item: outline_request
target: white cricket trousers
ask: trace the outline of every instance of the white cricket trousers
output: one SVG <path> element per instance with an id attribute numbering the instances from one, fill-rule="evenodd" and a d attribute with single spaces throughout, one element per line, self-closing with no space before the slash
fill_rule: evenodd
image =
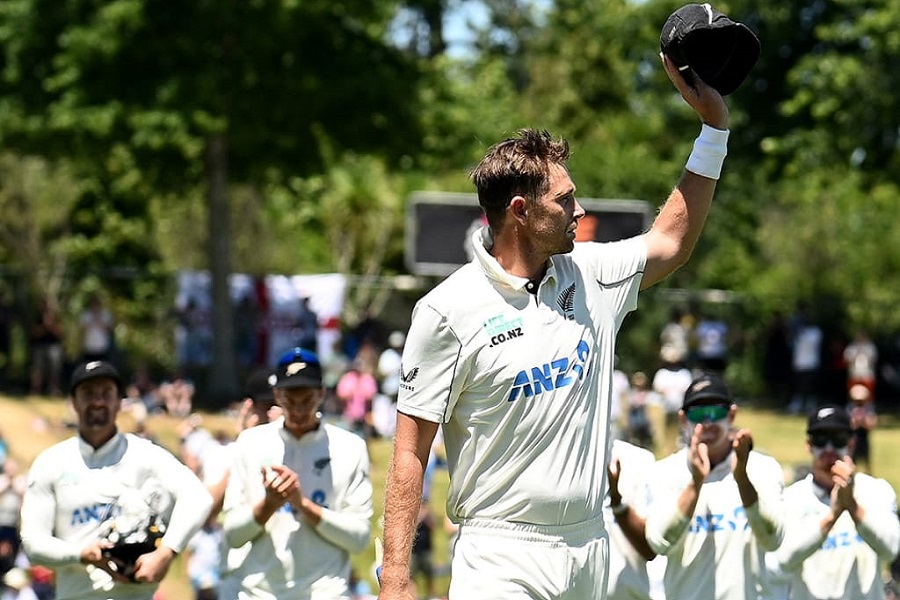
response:
<path id="1" fill-rule="evenodd" d="M 564 526 L 542 526 L 489 521 L 468 520 L 461 524 L 458 537 L 454 545 L 449 600 L 596 600 L 605 598 L 608 574 L 608 536 L 601 517 L 592 521 Z"/>

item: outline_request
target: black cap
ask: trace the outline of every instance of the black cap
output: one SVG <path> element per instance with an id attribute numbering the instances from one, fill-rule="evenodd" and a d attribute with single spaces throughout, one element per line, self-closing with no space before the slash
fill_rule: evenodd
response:
<path id="1" fill-rule="evenodd" d="M 719 376 L 712 373 L 705 373 L 692 381 L 685 393 L 683 403 L 683 409 L 686 409 L 693 405 L 701 403 L 704 400 L 717 400 L 724 403 L 731 404 L 733 403 L 732 395 L 726 384 Z"/>
<path id="2" fill-rule="evenodd" d="M 710 5 L 706 4 L 686 4 L 670 15 L 662 29 L 660 37 L 661 50 L 680 68 L 687 65 L 705 82 L 724 96 L 737 90 L 747 77 L 760 56 L 760 43 L 756 35 L 744 24 L 733 20 Z"/>
<path id="3" fill-rule="evenodd" d="M 274 396 L 272 387 L 276 379 L 276 375 L 271 369 L 259 369 L 251 374 L 247 380 L 245 390 L 245 396 L 256 402 L 274 402 Z"/>
<path id="4" fill-rule="evenodd" d="M 70 392 L 73 396 L 78 385 L 86 381 L 99 378 L 107 378 L 111 379 L 115 382 L 118 389 L 121 390 L 122 386 L 121 378 L 116 368 L 111 364 L 105 361 L 92 361 L 80 364 L 73 372 L 70 383 Z"/>
<path id="5" fill-rule="evenodd" d="M 813 410 L 809 415 L 807 427 L 807 433 L 811 433 L 824 430 L 831 431 L 851 431 L 850 416 L 844 407 L 837 405 L 826 405 Z"/>
<path id="6" fill-rule="evenodd" d="M 274 387 L 281 389 L 303 387 L 322 387 L 322 367 L 317 355 L 312 351 L 301 348 L 294 348 L 281 356 L 276 370 Z"/>

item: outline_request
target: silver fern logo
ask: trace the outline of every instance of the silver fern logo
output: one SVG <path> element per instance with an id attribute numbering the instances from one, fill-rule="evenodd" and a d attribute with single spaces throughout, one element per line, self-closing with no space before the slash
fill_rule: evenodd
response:
<path id="1" fill-rule="evenodd" d="M 557 297 L 557 304 L 567 319 L 570 320 L 574 320 L 574 305 L 576 288 L 576 284 L 574 282 Z"/>

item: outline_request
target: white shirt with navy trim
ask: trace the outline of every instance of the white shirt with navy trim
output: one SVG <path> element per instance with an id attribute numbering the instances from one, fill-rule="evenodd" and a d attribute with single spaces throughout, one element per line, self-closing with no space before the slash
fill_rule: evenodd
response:
<path id="1" fill-rule="evenodd" d="M 485 248 L 486 227 L 473 235 L 475 257 L 417 302 L 403 354 L 398 411 L 443 425 L 450 479 L 447 513 L 456 522 L 477 519 L 548 525 L 570 525 L 602 516 L 610 404 L 616 336 L 626 314 L 635 308 L 647 251 L 642 237 L 611 243 L 576 243 L 573 252 L 553 256 L 535 294 L 528 291 L 529 280 L 507 274 Z"/>

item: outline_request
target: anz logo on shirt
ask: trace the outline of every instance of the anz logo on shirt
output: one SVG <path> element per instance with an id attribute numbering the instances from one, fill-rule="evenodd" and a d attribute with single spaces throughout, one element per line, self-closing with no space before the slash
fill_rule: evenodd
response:
<path id="1" fill-rule="evenodd" d="M 586 367 L 590 353 L 590 346 L 582 339 L 576 348 L 574 358 L 566 357 L 557 358 L 549 362 L 520 371 L 515 377 L 512 388 L 508 397 L 508 402 L 513 402 L 523 395 L 528 398 L 550 391 L 569 386 L 583 379 L 586 374 Z"/>
<path id="2" fill-rule="evenodd" d="M 121 512 L 121 508 L 115 503 L 98 503 L 91 506 L 82 507 L 74 509 L 71 516 L 70 523 L 72 527 L 86 524 L 103 522 L 116 516 Z"/>
<path id="3" fill-rule="evenodd" d="M 840 548 L 844 548 L 864 543 L 862 537 L 856 532 L 840 532 L 838 533 L 832 533 L 827 536 L 821 547 L 822 550 L 835 550 Z"/>
<path id="4" fill-rule="evenodd" d="M 689 532 L 695 534 L 702 533 L 726 531 L 741 531 L 747 529 L 749 525 L 744 507 L 740 506 L 735 509 L 731 515 L 724 513 L 709 513 L 695 516 L 690 525 Z"/>

